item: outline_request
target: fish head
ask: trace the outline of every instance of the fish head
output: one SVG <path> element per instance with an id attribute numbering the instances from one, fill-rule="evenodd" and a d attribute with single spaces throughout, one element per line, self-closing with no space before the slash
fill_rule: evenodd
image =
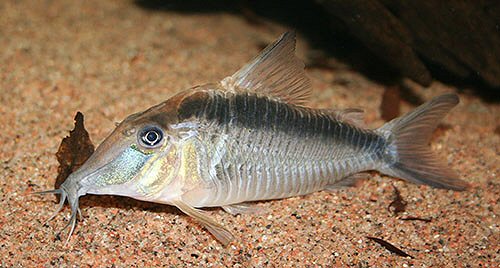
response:
<path id="1" fill-rule="evenodd" d="M 178 149 L 178 145 L 182 131 L 174 127 L 177 120 L 175 109 L 175 98 L 174 98 L 142 112 L 131 115 L 118 125 L 114 131 L 100 144 L 91 156 L 78 170 L 71 174 L 60 187 L 67 195 L 76 198 L 86 194 L 105 194 L 126 196 L 145 201 L 153 201 L 156 194 L 165 189 L 169 184 L 173 184 L 178 172 L 180 161 L 180 153 Z M 179 189 L 170 189 L 174 191 Z"/>
<path id="2" fill-rule="evenodd" d="M 88 194 L 104 194 L 125 196 L 146 201 L 158 201 L 158 195 L 175 198 L 182 195 L 182 184 L 177 179 L 181 160 L 179 146 L 192 126 L 178 124 L 179 119 L 177 114 L 178 106 L 185 96 L 182 92 L 168 100 L 139 113 L 132 114 L 116 126 L 112 132 L 97 148 L 81 167 L 67 177 L 58 189 L 48 191 L 38 192 L 40 194 L 60 194 L 61 198 L 58 209 L 49 219 L 53 218 L 62 208 L 66 199 L 71 207 L 71 214 L 70 221 L 64 229 L 71 225 L 68 240 L 74 229 L 79 208 L 79 197 Z"/>
<path id="3" fill-rule="evenodd" d="M 87 194 L 104 194 L 125 196 L 147 201 L 155 201 L 155 195 L 170 185 L 174 186 L 180 163 L 180 154 L 177 148 L 182 130 L 170 127 L 178 122 L 177 107 L 182 96 L 174 96 L 174 97 L 145 111 L 130 115 L 117 126 L 109 136 L 99 145 L 95 151 L 83 165 L 66 179 L 58 190 L 68 201 L 73 210 L 78 210 L 78 198 Z M 172 192 L 178 192 L 178 188 L 172 189 Z"/>

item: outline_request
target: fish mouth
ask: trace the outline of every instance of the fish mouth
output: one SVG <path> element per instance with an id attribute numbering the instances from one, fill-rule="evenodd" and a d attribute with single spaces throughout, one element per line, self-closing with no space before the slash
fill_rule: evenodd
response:
<path id="1" fill-rule="evenodd" d="M 90 179 L 90 178 L 98 176 L 99 172 L 106 167 L 109 163 L 103 165 L 94 169 L 90 167 L 86 163 L 76 171 L 69 175 L 67 179 L 62 183 L 59 189 L 50 190 L 46 191 L 36 192 L 33 194 L 60 194 L 59 202 L 56 209 L 50 217 L 45 221 L 43 225 L 47 225 L 49 221 L 55 218 L 63 208 L 66 200 L 70 206 L 71 210 L 69 221 L 61 230 L 56 233 L 56 238 L 59 238 L 61 233 L 69 227 L 70 227 L 65 244 L 66 245 L 69 241 L 75 229 L 77 221 L 77 216 L 82 219 L 81 211 L 79 207 L 79 198 L 87 193 L 87 190 L 80 183 L 81 181 Z"/>
<path id="2" fill-rule="evenodd" d="M 43 225 L 47 225 L 49 221 L 50 221 L 57 216 L 64 206 L 66 199 L 70 205 L 71 209 L 71 214 L 70 218 L 68 222 L 60 231 L 56 233 L 56 237 L 60 237 L 60 235 L 63 231 L 69 227 L 71 227 L 66 240 L 65 245 L 68 243 L 70 238 L 73 233 L 76 226 L 77 219 L 77 215 L 82 218 L 81 212 L 79 208 L 79 202 L 78 204 L 79 197 L 75 195 L 69 194 L 67 190 L 65 190 L 61 185 L 61 188 L 53 190 L 44 191 L 38 192 L 33 193 L 36 194 L 61 194 L 60 199 L 55 212 L 45 221 Z"/>
<path id="3" fill-rule="evenodd" d="M 65 244 L 67 244 L 74 231 L 78 215 L 81 220 L 81 213 L 79 207 L 79 197 L 88 194 L 118 194 L 112 191 L 104 191 L 113 187 L 122 185 L 132 180 L 139 172 L 151 156 L 142 153 L 132 148 L 128 147 L 124 149 L 116 149 L 109 152 L 96 151 L 80 168 L 68 176 L 58 189 L 34 193 L 36 194 L 61 194 L 60 199 L 55 212 L 45 221 L 44 225 L 54 218 L 63 208 L 66 199 L 71 209 L 71 214 L 68 224 L 55 235 L 57 237 L 70 226 L 70 230 Z M 123 186 L 119 189 L 123 190 Z"/>
<path id="4" fill-rule="evenodd" d="M 56 238 L 60 238 L 60 234 L 69 227 L 70 227 L 65 244 L 66 245 L 69 241 L 75 229 L 77 221 L 77 215 L 81 220 L 82 218 L 81 212 L 79 208 L 79 197 L 84 195 L 87 193 L 88 187 L 83 187 L 88 183 L 84 183 L 92 180 L 92 177 L 96 177 L 102 170 L 112 162 L 112 157 L 106 164 L 99 163 L 99 160 L 103 160 L 102 156 L 105 156 L 102 151 L 98 148 L 82 166 L 68 176 L 65 181 L 61 184 L 59 189 L 36 192 L 32 194 L 39 194 L 43 195 L 50 194 L 59 194 L 60 196 L 59 202 L 55 210 L 52 214 L 42 225 L 46 225 L 59 214 L 62 210 L 67 199 L 71 209 L 69 221 L 62 229 L 55 234 Z"/>
<path id="5" fill-rule="evenodd" d="M 60 199 L 56 209 L 50 217 L 45 221 L 43 225 L 46 225 L 50 221 L 56 217 L 63 208 L 66 200 L 70 206 L 71 210 L 70 218 L 68 222 L 60 231 L 56 233 L 56 237 L 60 237 L 60 234 L 70 226 L 70 229 L 65 242 L 65 246 L 68 243 L 75 229 L 77 221 L 77 216 L 82 219 L 81 211 L 79 207 L 79 197 L 86 194 L 86 190 L 82 191 L 83 187 L 78 183 L 79 178 L 86 179 L 95 176 L 97 173 L 109 164 L 107 163 L 102 166 L 84 175 L 85 172 L 80 171 L 89 169 L 85 168 L 85 163 L 80 169 L 69 175 L 69 176 L 60 187 L 59 189 L 50 190 L 46 191 L 36 192 L 33 194 L 60 194 Z"/>

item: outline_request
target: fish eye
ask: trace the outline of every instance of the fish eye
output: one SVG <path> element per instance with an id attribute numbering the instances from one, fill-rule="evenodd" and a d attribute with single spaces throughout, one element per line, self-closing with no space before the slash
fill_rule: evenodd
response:
<path id="1" fill-rule="evenodd" d="M 164 135 L 163 130 L 158 127 L 154 126 L 147 126 L 143 128 L 138 133 L 138 140 L 141 145 L 147 148 L 156 148 L 161 146 L 164 139 Z"/>

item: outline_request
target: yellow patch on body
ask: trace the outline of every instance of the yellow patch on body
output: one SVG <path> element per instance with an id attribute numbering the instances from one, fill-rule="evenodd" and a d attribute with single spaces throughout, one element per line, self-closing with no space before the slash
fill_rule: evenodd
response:
<path id="1" fill-rule="evenodd" d="M 143 193 L 148 196 L 154 196 L 159 193 L 176 177 L 177 173 L 177 166 L 176 164 L 178 160 L 177 150 L 174 145 L 167 149 L 170 151 L 165 155 L 159 153 L 154 155 L 144 166 L 140 174 L 138 174 L 137 188 Z"/>
<path id="2" fill-rule="evenodd" d="M 186 190 L 190 190 L 195 187 L 198 186 L 201 181 L 200 173 L 199 170 L 200 166 L 199 159 L 199 153 L 194 140 L 186 141 L 186 143 L 182 145 L 181 154 L 182 154 L 181 161 L 181 165 L 179 171 L 179 177 L 184 178 L 184 187 Z"/>

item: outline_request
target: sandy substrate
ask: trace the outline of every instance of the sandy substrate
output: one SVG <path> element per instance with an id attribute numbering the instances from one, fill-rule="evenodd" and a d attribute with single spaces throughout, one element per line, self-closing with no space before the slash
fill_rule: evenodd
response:
<path id="1" fill-rule="evenodd" d="M 258 52 L 262 43 L 268 43 L 286 29 L 278 24 L 271 30 L 249 24 L 239 17 L 228 14 L 183 14 L 167 11 L 155 12 L 144 10 L 129 1 L 30 1 L 1 1 L 0 6 L 0 160 L 0 267 L 21 266 L 141 266 L 178 265 L 251 267 L 256 266 L 418 266 L 451 266 L 498 267 L 500 262 L 499 241 L 499 140 L 500 106 L 496 103 L 486 103 L 466 89 L 460 89 L 461 102 L 444 121 L 449 127 L 437 134 L 431 146 L 474 187 L 468 192 L 456 192 L 415 185 L 374 174 L 359 187 L 334 193 L 319 192 L 306 196 L 256 204 L 266 210 L 265 214 L 232 216 L 219 209 L 210 209 L 209 213 L 233 232 L 238 240 L 225 248 L 194 221 L 172 207 L 107 196 L 87 196 L 80 199 L 83 217 L 68 245 L 64 246 L 65 233 L 58 239 L 53 235 L 66 224 L 69 207 L 47 225 L 42 225 L 56 207 L 55 196 L 32 196 L 31 192 L 53 188 L 57 172 L 55 153 L 61 140 L 72 127 L 76 110 L 86 115 L 86 126 L 96 145 L 114 128 L 114 123 L 134 112 L 143 110 L 190 86 L 219 80 L 235 71 Z M 307 70 L 314 84 L 312 107 L 365 107 L 367 124 L 372 127 L 381 126 L 379 110 L 383 87 L 340 64 L 336 70 Z M 457 89 L 435 82 L 428 90 L 411 84 L 412 90 L 424 99 Z M 393 185 L 397 187 L 408 204 L 405 212 L 396 216 L 387 209 L 393 198 Z M 399 247 L 414 258 L 399 257 L 365 237 L 380 237 Z M 299 35 L 299 56 L 304 57 L 308 42 Z M 407 221 L 400 219 L 412 216 L 426 218 L 432 221 Z M 403 103 L 404 111 L 414 108 L 411 104 Z"/>

